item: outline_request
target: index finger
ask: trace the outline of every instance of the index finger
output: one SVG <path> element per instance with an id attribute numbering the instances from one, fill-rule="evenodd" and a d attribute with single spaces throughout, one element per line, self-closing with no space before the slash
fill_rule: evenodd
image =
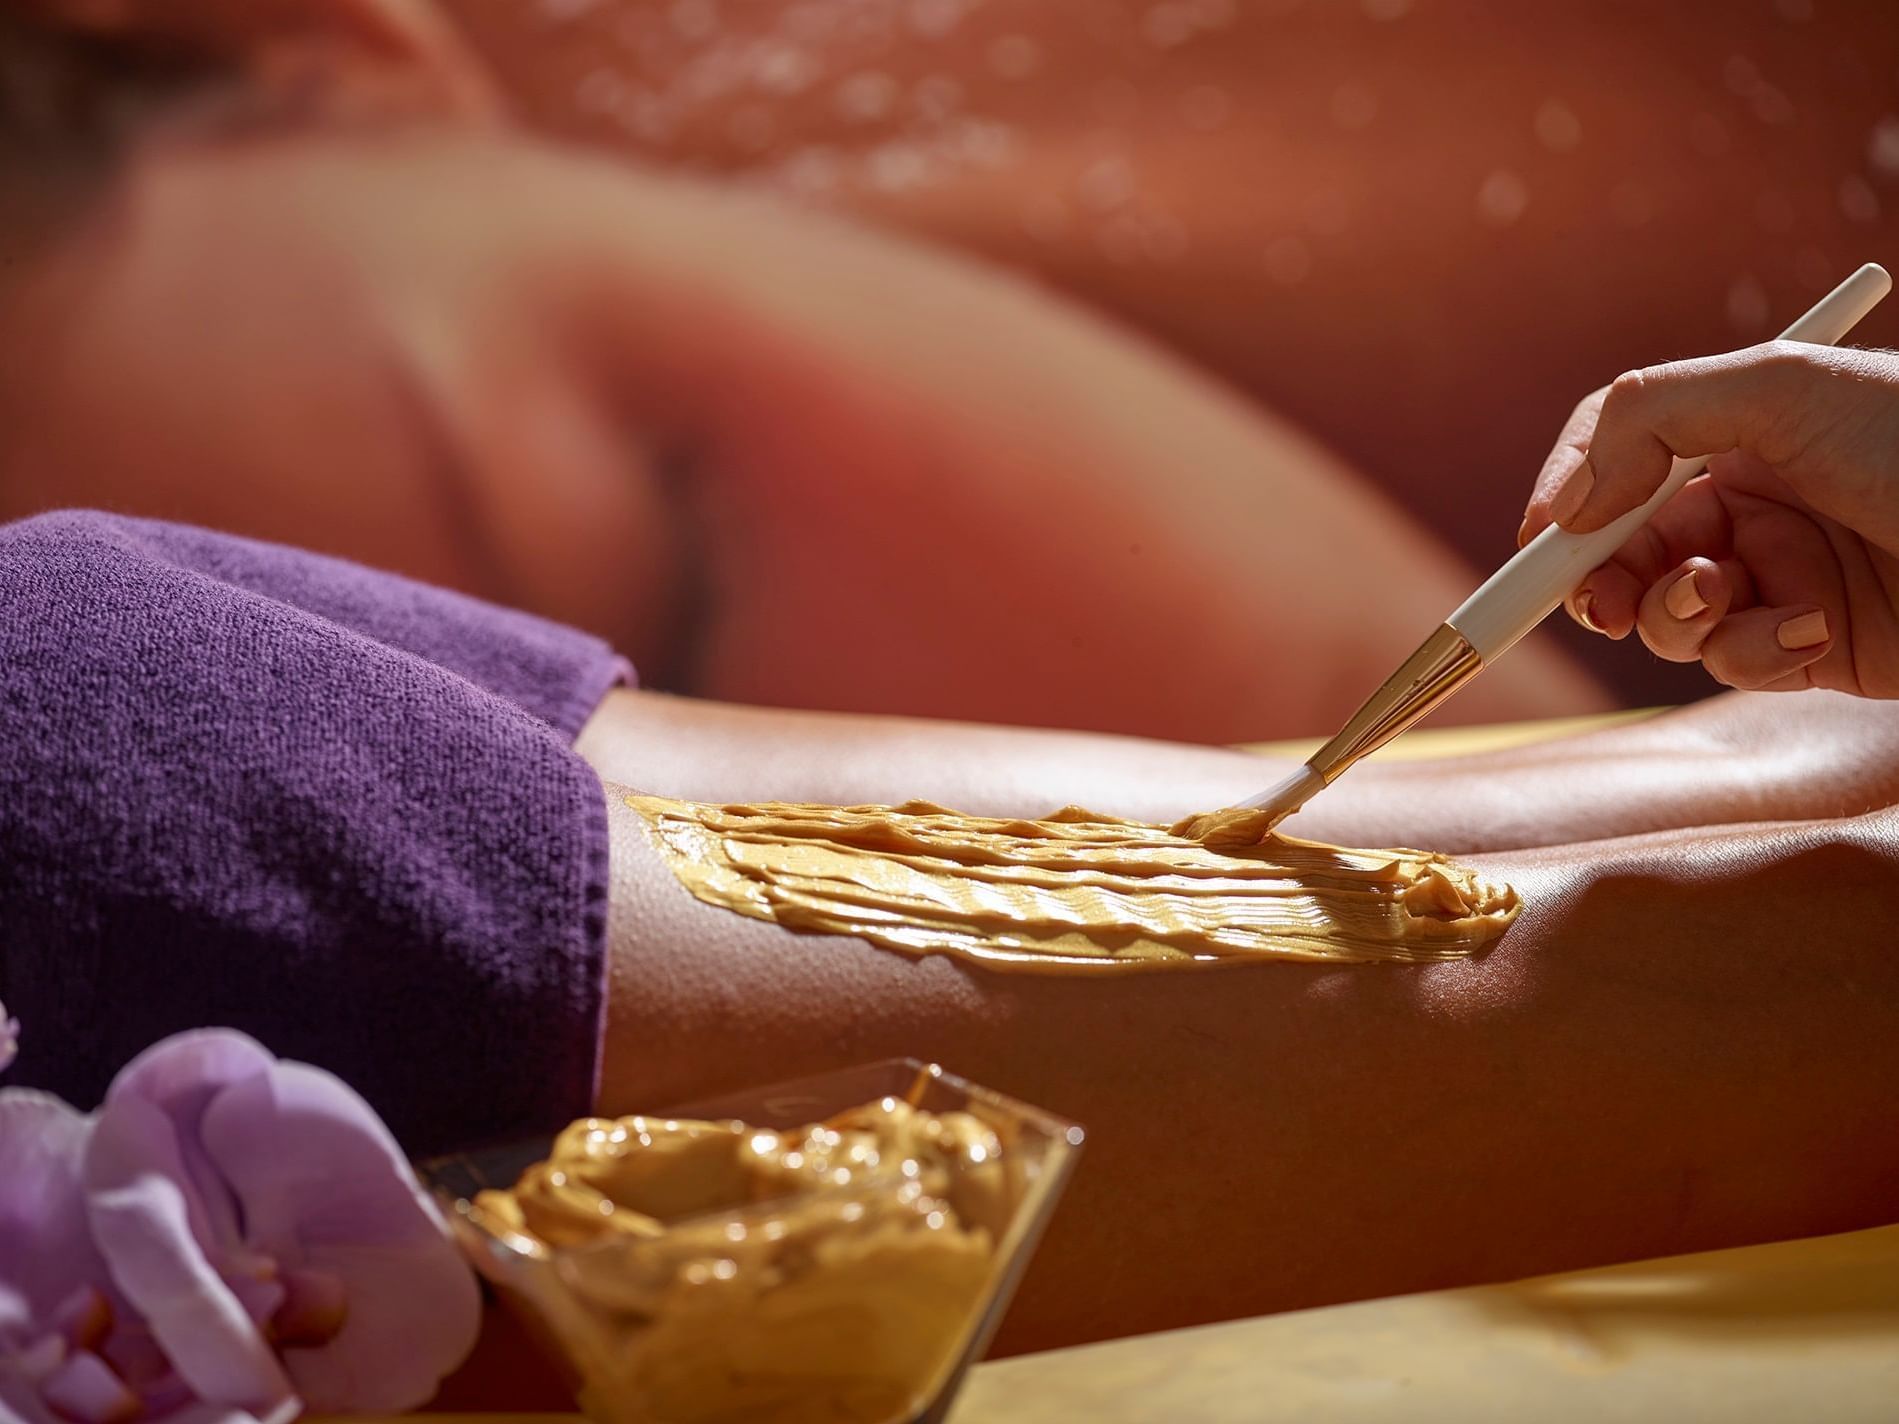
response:
<path id="1" fill-rule="evenodd" d="M 1555 492 L 1567 477 L 1585 457 L 1609 388 L 1605 386 L 1587 395 L 1574 408 L 1536 479 L 1517 538 L 1519 549 L 1550 523 L 1550 506 Z"/>
<path id="2" fill-rule="evenodd" d="M 1816 433 L 1840 426 L 1844 410 L 1860 392 L 1859 369 L 1851 357 L 1832 348 L 1781 340 L 1725 354 L 1663 364 L 1625 373 L 1609 386 L 1589 442 L 1580 502 L 1563 526 L 1576 534 L 1594 532 L 1647 501 L 1668 476 L 1673 461 L 1740 450 L 1784 471 Z"/>

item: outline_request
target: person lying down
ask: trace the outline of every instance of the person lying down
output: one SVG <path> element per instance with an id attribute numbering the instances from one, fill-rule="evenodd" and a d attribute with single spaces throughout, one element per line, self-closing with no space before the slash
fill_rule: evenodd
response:
<path id="1" fill-rule="evenodd" d="M 1011 1313 L 1001 1348 L 1030 1349 L 1252 1313 L 1873 1224 L 1895 1213 L 1899 971 L 1886 925 L 1899 838 L 1899 723 L 1881 705 L 1820 692 L 1782 699 L 1744 694 L 1587 737 L 1453 761 L 1362 767 L 1287 825 L 1287 839 L 1225 852 L 1172 828 L 1190 814 L 1232 804 L 1286 768 L 1242 753 L 1105 736 L 751 708 L 649 694 L 605 643 L 545 621 L 328 558 L 175 525 L 70 511 L 0 527 L 0 998 L 27 1028 L 10 1078 L 91 1105 L 114 1067 L 161 1033 L 223 1023 L 347 1077 L 417 1154 L 904 1053 L 931 1060 L 1087 1125 L 1087 1158 Z"/>
<path id="2" fill-rule="evenodd" d="M 1397 604 L 1456 606 L 1479 576 L 1343 461 L 1185 363 L 1028 282 L 961 257 L 747 192 L 569 148 L 508 126 L 402 114 L 298 115 L 351 45 L 280 51 L 239 24 L 323 31 L 353 15 L 410 21 L 433 6 L 337 3 L 79 5 L 33 0 L 25 11 L 72 21 L 45 33 L 0 5 L 0 98 L 0 520 L 81 504 L 198 523 L 353 558 L 593 631 L 638 663 L 644 685 L 717 700 L 1099 729 L 1219 743 L 1300 734 L 1332 712 L 1337 688 L 1373 685 L 1416 641 Z M 1479 722 L 1607 708 L 1607 693 L 1551 640 L 1532 639 L 1451 710 Z M 270 50 L 261 74 L 180 66 L 220 33 Z M 1468 519 L 1501 552 L 1514 521 L 1504 505 Z M 89 124 L 30 101 L 49 87 L 97 117 Z M 1128 661 L 1164 651 L 1169 676 L 1121 677 Z M 1323 365 L 1297 336 L 1276 341 L 1288 365 Z M 1275 687 L 1278 662 L 1309 673 Z"/>

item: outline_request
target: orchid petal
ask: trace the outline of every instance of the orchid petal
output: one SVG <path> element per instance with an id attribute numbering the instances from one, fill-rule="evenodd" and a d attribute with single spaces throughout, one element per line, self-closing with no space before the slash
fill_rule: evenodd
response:
<path id="1" fill-rule="evenodd" d="M 292 1397 L 271 1411 L 263 1413 L 251 1413 L 226 1406 L 196 1402 L 169 1412 L 163 1416 L 162 1424 L 294 1424 L 302 1410 L 301 1402 Z"/>
<path id="2" fill-rule="evenodd" d="M 221 1093 L 204 1116 L 202 1136 L 207 1155 L 241 1203 L 248 1247 L 274 1257 L 293 1255 L 300 1243 L 328 1240 L 356 1243 L 448 1242 L 444 1224 L 397 1144 L 368 1104 L 337 1076 L 305 1064 L 284 1061 L 268 1075 L 238 1084 Z"/>
<path id="3" fill-rule="evenodd" d="M 176 1371 L 203 1401 L 255 1410 L 277 1409 L 291 1393 L 288 1380 L 244 1307 L 213 1268 L 191 1226 L 190 1193 L 172 1117 L 139 1095 L 111 1094 L 99 1114 L 85 1155 L 84 1178 L 92 1234 L 120 1292 L 143 1317 Z"/>
<path id="4" fill-rule="evenodd" d="M 160 1107 L 176 1118 L 189 1112 L 192 1123 L 218 1089 L 268 1071 L 277 1064 L 274 1055 L 255 1040 L 233 1029 L 207 1028 L 177 1033 L 156 1043 L 132 1059 L 116 1075 L 106 1094 L 107 1103 L 133 1094 Z"/>
<path id="5" fill-rule="evenodd" d="M 98 1356 L 88 1351 L 78 1351 L 69 1355 L 61 1366 L 40 1382 L 41 1395 L 56 1413 L 82 1424 L 127 1424 L 141 1412 L 142 1402 Z"/>
<path id="6" fill-rule="evenodd" d="M 81 1180 L 83 1154 L 94 1122 L 52 1095 L 21 1088 L 0 1089 L 0 1339 L 31 1333 L 34 1321 L 50 1315 L 82 1285 L 105 1280 L 105 1270 L 89 1236 Z"/>
<path id="7" fill-rule="evenodd" d="M 0 1073 L 4 1073 L 17 1058 L 21 1026 L 19 1020 L 8 1016 L 3 1004 L 0 1004 Z"/>
<path id="8" fill-rule="evenodd" d="M 197 1402 L 188 1385 L 177 1375 L 143 1322 L 135 1320 L 117 1325 L 98 1352 L 121 1378 L 140 1395 L 149 1416 L 164 1416 L 167 1424 L 176 1424 L 173 1414 L 179 1409 Z"/>
<path id="9" fill-rule="evenodd" d="M 88 1283 L 75 1288 L 51 1313 L 47 1323 L 63 1338 L 69 1347 L 80 1350 L 95 1350 L 110 1332 L 113 1324 L 113 1313 L 110 1301 L 95 1285 Z"/>
<path id="10" fill-rule="evenodd" d="M 167 1380 L 176 1378 L 171 1366 L 144 1321 L 135 1320 L 115 1322 L 115 1327 L 99 1348 L 99 1352 L 124 1380 L 148 1398 L 157 1390 L 163 1389 Z"/>
<path id="11" fill-rule="evenodd" d="M 253 1323 L 261 1328 L 277 1314 L 284 1304 L 286 1288 L 273 1276 L 266 1278 L 232 1271 L 229 1259 L 221 1256 L 215 1263 L 221 1277 Z"/>
<path id="12" fill-rule="evenodd" d="M 341 1278 L 327 1271 L 298 1268 L 284 1273 L 285 1297 L 282 1306 L 271 1318 L 272 1338 L 280 1349 L 295 1346 L 313 1347 L 327 1344 L 340 1332 L 348 1316 L 347 1288 Z"/>
<path id="13" fill-rule="evenodd" d="M 283 1353 L 284 1366 L 313 1411 L 400 1412 L 419 1407 L 434 1395 L 441 1381 L 471 1353 L 479 1330 L 479 1296 L 466 1264 L 459 1259 L 423 1258 L 409 1250 L 331 1245 L 312 1255 L 312 1260 L 348 1283 L 348 1312 L 336 1336 L 319 1349 L 287 1347 Z"/>
<path id="14" fill-rule="evenodd" d="M 269 1073 L 276 1059 L 259 1042 L 233 1030 L 212 1028 L 187 1031 L 167 1037 L 134 1058 L 116 1075 L 106 1094 L 107 1105 L 133 1097 L 152 1103 L 172 1119 L 181 1145 L 180 1160 L 194 1191 L 188 1198 L 193 1232 L 209 1251 L 221 1251 L 236 1246 L 242 1228 L 226 1185 L 203 1155 L 200 1133 L 202 1115 L 216 1095 L 232 1084 Z"/>
<path id="15" fill-rule="evenodd" d="M 37 1384 L 30 1383 L 22 1377 L 10 1377 L 6 1371 L 0 1369 L 0 1424 L 67 1424 L 50 1411 L 40 1397 Z"/>
<path id="16" fill-rule="evenodd" d="M 286 1348 L 285 1366 L 312 1410 L 400 1411 L 421 1404 L 473 1347 L 480 1323 L 480 1300 L 472 1273 L 394 1140 L 369 1106 L 339 1078 L 306 1064 L 279 1063 L 267 1077 L 246 1080 L 222 1092 L 203 1115 L 202 1134 L 206 1150 L 233 1189 L 242 1209 L 249 1244 L 274 1256 L 289 1270 L 310 1267 L 342 1282 L 347 1307 L 339 1331 L 319 1348 Z"/>

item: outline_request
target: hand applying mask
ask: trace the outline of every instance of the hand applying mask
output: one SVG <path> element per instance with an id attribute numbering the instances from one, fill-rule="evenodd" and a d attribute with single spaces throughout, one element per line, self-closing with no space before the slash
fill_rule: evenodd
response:
<path id="1" fill-rule="evenodd" d="M 1524 543 L 1552 521 L 1575 533 L 1594 532 L 1645 501 L 1668 475 L 1671 459 L 1713 455 L 1707 472 L 1689 483 L 1607 563 L 1595 570 L 1567 601 L 1569 612 L 1585 626 L 1618 640 L 1634 629 L 1656 655 L 1674 662 L 1700 661 L 1716 680 L 1739 689 L 1784 690 L 1824 687 L 1870 697 L 1899 698 L 1899 354 L 1776 341 L 1736 352 L 1631 371 L 1579 403 L 1537 479 L 1518 541 Z"/>

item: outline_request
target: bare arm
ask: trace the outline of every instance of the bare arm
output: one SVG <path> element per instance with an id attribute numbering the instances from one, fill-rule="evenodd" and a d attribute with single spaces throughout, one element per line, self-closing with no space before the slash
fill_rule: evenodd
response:
<path id="1" fill-rule="evenodd" d="M 1481 857 L 1524 891 L 1526 913 L 1485 959 L 1418 969 L 1278 967 L 1100 981 L 984 973 L 944 960 L 913 960 L 844 938 L 801 936 L 700 905 L 679 889 L 610 790 L 615 839 L 614 978 L 602 1104 L 611 1112 L 890 1054 L 920 1054 L 1076 1117 L 1092 1129 L 1084 1170 L 1012 1318 L 1006 1345 L 1020 1349 L 1232 1315 L 1860 1225 L 1888 1218 L 1899 1151 L 1890 1105 L 1899 1076 L 1899 967 L 1885 927 L 1899 871 L 1899 818 L 1892 810 L 1828 821 L 1677 830 Z M 667 791 L 880 799 L 921 792 L 996 808 L 1039 809 L 1072 790 L 1113 809 L 1136 809 L 1258 773 L 1236 755 L 1120 741 L 859 721 L 850 726 L 753 721 L 771 714 L 660 704 L 646 730 L 651 772 L 671 770 Z M 1508 779 L 1545 788 L 1558 823 L 1571 799 L 1601 815 L 1603 761 L 1569 749 L 1493 757 L 1522 763 Z M 1423 825 L 1484 783 L 1444 767 L 1391 775 L 1381 816 Z M 1614 768 L 1612 786 L 1650 787 L 1650 814 L 1667 819 L 1666 788 L 1694 782 L 1656 746 Z M 1737 765 L 1727 792 L 1738 795 L 1753 767 L 1797 802 L 1793 722 Z M 1675 744 L 1738 735 L 1748 702 L 1736 702 Z"/>
<path id="2" fill-rule="evenodd" d="M 1740 821 L 1839 817 L 1899 802 L 1899 708 L 1817 691 L 1787 703 L 1765 695 L 1731 694 L 1644 721 L 1587 735 L 1463 758 L 1418 762 L 1371 762 L 1353 770 L 1287 825 L 1292 833 L 1353 845 L 1411 844 L 1456 851 L 1513 849 Z M 711 801 L 774 797 L 847 803 L 925 797 L 977 814 L 1038 814 L 1070 802 L 1159 822 L 1240 800 L 1288 769 L 1284 764 L 1237 751 L 1129 738 L 913 719 L 779 711 L 635 692 L 612 694 L 581 735 L 580 748 L 604 778 L 664 793 Z"/>

